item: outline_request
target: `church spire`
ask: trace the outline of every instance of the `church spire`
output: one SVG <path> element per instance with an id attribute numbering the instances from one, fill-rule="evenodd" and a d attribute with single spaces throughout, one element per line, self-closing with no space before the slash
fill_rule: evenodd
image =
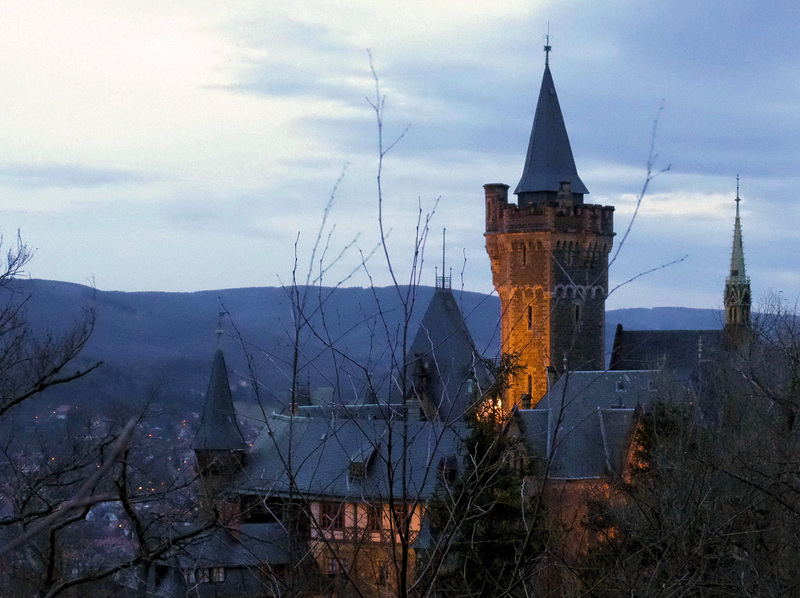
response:
<path id="1" fill-rule="evenodd" d="M 735 217 L 733 243 L 731 258 L 730 273 L 726 280 L 725 293 L 726 327 L 737 326 L 750 326 L 750 314 L 751 298 L 749 277 L 746 275 L 739 204 L 741 200 L 739 196 L 739 178 L 737 174 L 736 212 Z"/>
<path id="2" fill-rule="evenodd" d="M 566 128 L 549 66 L 549 54 L 551 50 L 548 33 L 545 49 L 546 56 L 545 67 L 531 134 L 523 173 L 515 192 L 520 207 L 536 203 L 549 203 L 558 202 L 583 203 L 583 194 L 589 193 L 577 172 Z"/>

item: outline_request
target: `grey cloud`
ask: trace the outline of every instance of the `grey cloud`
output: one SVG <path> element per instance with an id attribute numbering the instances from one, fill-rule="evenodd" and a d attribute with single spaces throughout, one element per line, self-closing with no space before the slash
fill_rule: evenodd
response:
<path id="1" fill-rule="evenodd" d="M 0 184 L 19 187 L 32 188 L 46 188 L 50 187 L 71 188 L 87 188 L 111 185 L 138 184 L 150 182 L 159 179 L 152 174 L 122 169 L 90 167 L 75 164 L 57 163 L 9 163 L 0 166 Z"/>

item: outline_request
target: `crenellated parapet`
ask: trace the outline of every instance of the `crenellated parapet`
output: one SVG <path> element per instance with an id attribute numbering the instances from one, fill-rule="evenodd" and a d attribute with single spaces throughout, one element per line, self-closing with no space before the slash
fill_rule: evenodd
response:
<path id="1" fill-rule="evenodd" d="M 613 236 L 613 217 L 614 207 L 589 204 L 550 203 L 546 204 L 531 204 L 521 207 L 508 201 L 508 185 L 502 184 L 484 184 L 486 203 L 486 233 L 512 233 L 545 231 L 578 234 Z"/>

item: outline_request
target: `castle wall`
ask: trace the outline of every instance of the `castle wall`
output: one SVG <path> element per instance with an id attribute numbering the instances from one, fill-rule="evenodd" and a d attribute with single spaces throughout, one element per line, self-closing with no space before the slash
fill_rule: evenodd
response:
<path id="1" fill-rule="evenodd" d="M 604 323 L 605 297 L 608 291 L 608 257 L 613 241 L 613 207 L 584 204 L 558 203 L 529 205 L 521 208 L 508 202 L 508 186 L 501 184 L 485 185 L 486 205 L 486 247 L 491 261 L 494 285 L 501 299 L 502 352 L 517 355 L 520 373 L 512 383 L 505 399 L 506 409 L 518 404 L 523 393 L 531 394 L 534 405 L 546 393 L 548 371 L 560 372 L 566 359 L 567 367 L 574 370 L 602 369 L 604 362 Z"/>

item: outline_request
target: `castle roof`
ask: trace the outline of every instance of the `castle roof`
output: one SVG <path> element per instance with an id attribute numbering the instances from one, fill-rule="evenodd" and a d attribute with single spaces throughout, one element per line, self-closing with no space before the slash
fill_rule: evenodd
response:
<path id="1" fill-rule="evenodd" d="M 448 288 L 437 287 L 430 302 L 408 353 L 408 362 L 410 366 L 412 391 L 421 400 L 423 408 L 429 416 L 435 412 L 443 420 L 454 420 L 462 417 L 490 385 L 491 377 L 487 367 L 478 352 L 452 291 Z"/>
<path id="2" fill-rule="evenodd" d="M 522 436 L 527 446 L 539 459 L 550 460 L 550 476 L 555 479 L 582 479 L 603 477 L 611 473 L 621 474 L 625 466 L 625 459 L 632 435 L 638 410 L 649 405 L 653 396 L 653 380 L 656 374 L 653 370 L 638 371 L 575 371 L 561 377 L 534 409 L 520 410 L 515 414 Z"/>
<path id="3" fill-rule="evenodd" d="M 272 414 L 252 449 L 249 462 L 241 478 L 239 490 L 244 493 L 257 492 L 272 496 L 287 496 L 291 491 L 313 499 L 371 501 L 403 496 L 413 499 L 428 500 L 440 484 L 442 466 L 452 465 L 458 469 L 460 440 L 468 434 L 466 424 L 419 420 L 402 413 L 404 405 L 383 404 L 332 408 L 314 407 L 299 407 L 297 415 Z M 393 475 L 404 459 L 407 476 Z M 407 407 L 410 414 L 419 411 L 413 407 Z"/>
<path id="4" fill-rule="evenodd" d="M 549 66 L 546 63 L 539 95 L 523 173 L 514 194 L 548 191 L 558 192 L 562 182 L 569 182 L 572 193 L 585 194 L 589 192 L 577 172 L 567 132 Z"/>
<path id="5" fill-rule="evenodd" d="M 233 403 L 224 356 L 222 350 L 218 349 L 215 354 L 201 421 L 193 446 L 194 450 L 219 451 L 245 451 L 246 447 L 243 437 L 236 421 Z"/>
<path id="6" fill-rule="evenodd" d="M 625 330 L 619 323 L 615 334 L 610 365 L 611 370 L 666 369 L 673 372 L 679 380 L 688 381 L 701 361 L 714 359 L 725 344 L 723 329 L 705 330 Z"/>

